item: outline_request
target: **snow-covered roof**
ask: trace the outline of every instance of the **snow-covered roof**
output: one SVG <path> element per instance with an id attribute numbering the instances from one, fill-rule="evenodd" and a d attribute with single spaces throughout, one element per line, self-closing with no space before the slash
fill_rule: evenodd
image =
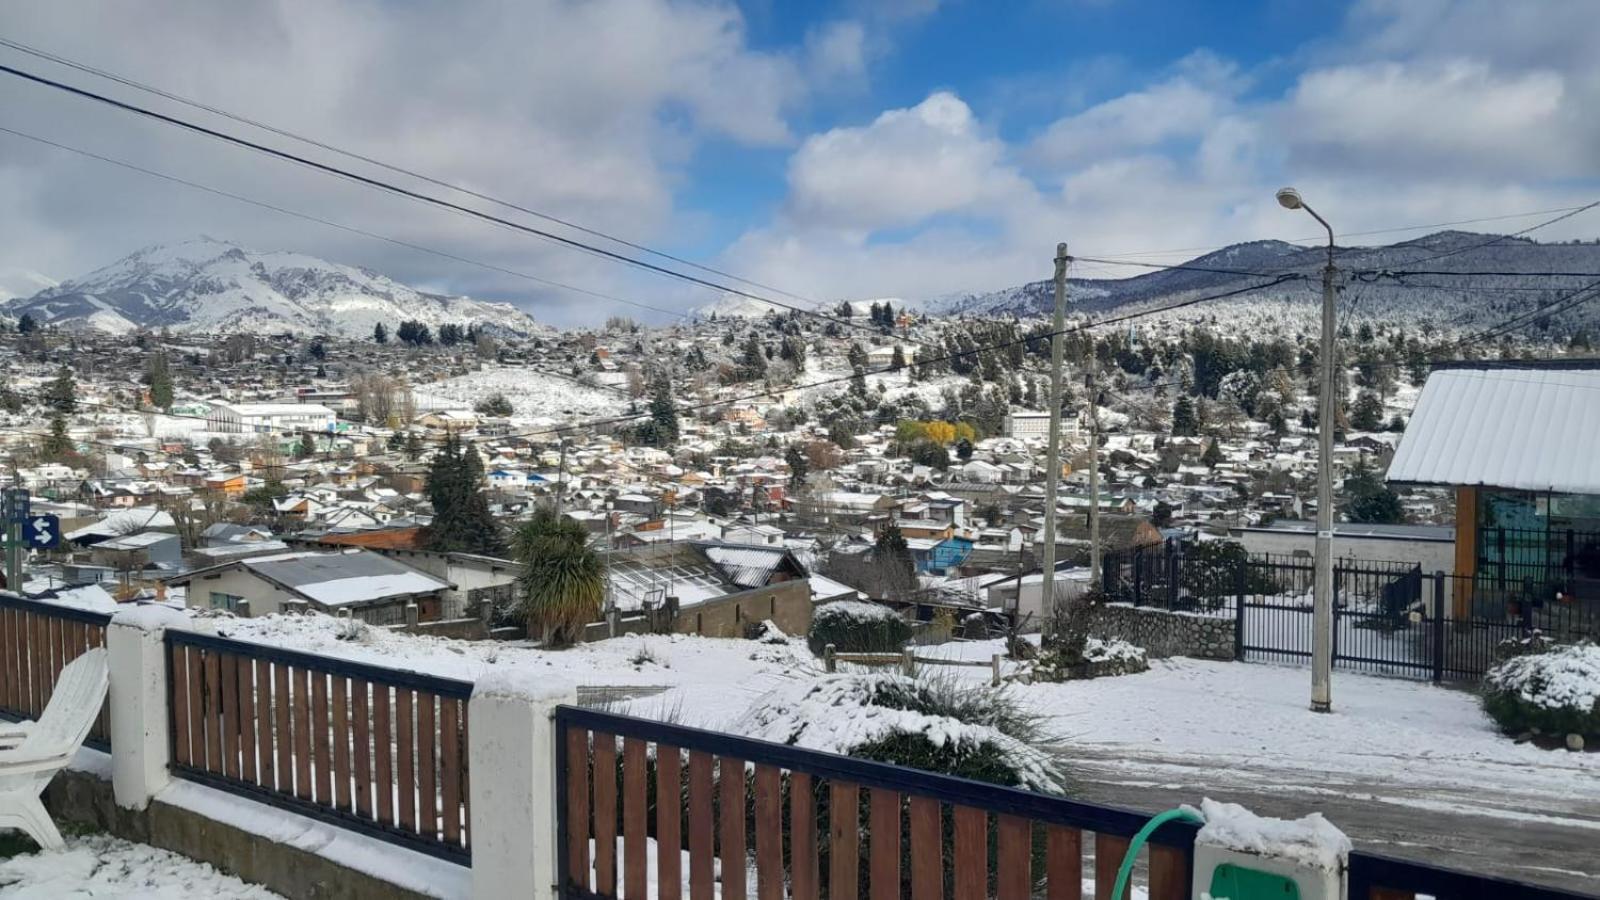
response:
<path id="1" fill-rule="evenodd" d="M 291 552 L 251 558 L 228 564 L 239 566 L 323 606 L 357 605 L 405 595 L 428 593 L 450 588 L 449 583 L 384 555 L 363 550 L 337 552 Z M 185 575 L 183 582 L 211 569 L 200 569 Z"/>
<path id="2" fill-rule="evenodd" d="M 1489 486 L 1514 489 L 1600 494 L 1600 455 L 1593 449 L 1600 445 L 1600 367 L 1586 369 L 1530 367 L 1520 368 L 1439 369 L 1430 374 L 1387 473 L 1389 481 L 1429 484 Z"/>

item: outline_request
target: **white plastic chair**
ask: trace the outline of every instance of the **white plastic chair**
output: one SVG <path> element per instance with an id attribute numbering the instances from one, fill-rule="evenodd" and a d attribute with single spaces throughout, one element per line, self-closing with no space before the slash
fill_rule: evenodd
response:
<path id="1" fill-rule="evenodd" d="M 60 850 L 65 846 L 60 834 L 43 805 L 42 793 L 56 773 L 67 766 L 87 737 L 105 701 L 109 683 L 107 653 L 100 647 L 85 652 L 63 668 L 47 704 L 37 721 L 5 726 L 0 735 L 0 827 L 24 830 L 44 850 Z"/>

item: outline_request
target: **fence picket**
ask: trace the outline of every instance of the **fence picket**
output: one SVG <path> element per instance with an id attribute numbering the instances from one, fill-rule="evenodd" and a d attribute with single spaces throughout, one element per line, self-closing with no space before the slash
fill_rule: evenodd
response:
<path id="1" fill-rule="evenodd" d="M 352 735 L 348 713 L 348 679 L 342 676 L 333 676 L 331 680 L 331 703 L 333 750 L 334 805 L 341 810 L 350 810 L 351 780 L 351 749 Z"/>
<path id="2" fill-rule="evenodd" d="M 953 812 L 953 838 L 954 900 L 984 900 L 987 894 L 988 854 L 987 815 L 983 810 L 965 806 L 956 806 Z"/>
<path id="3" fill-rule="evenodd" d="M 745 763 L 740 759 L 723 756 L 718 759 L 718 781 L 720 841 L 719 855 L 722 877 L 721 900 L 745 900 L 748 844 L 746 829 L 746 798 Z"/>
<path id="4" fill-rule="evenodd" d="M 941 804 L 933 798 L 913 795 L 909 803 L 910 856 L 913 862 L 911 873 L 912 900 L 942 900 L 944 867 Z"/>
<path id="5" fill-rule="evenodd" d="M 1095 894 L 1096 900 L 1112 900 L 1116 879 L 1121 862 L 1129 846 L 1128 838 L 1102 833 L 1096 833 L 1094 847 Z M 1124 892 L 1122 897 L 1115 900 L 1127 900 L 1131 895 L 1131 884 Z"/>
<path id="6" fill-rule="evenodd" d="M 1047 831 L 1047 851 L 1046 860 L 1047 900 L 1082 900 L 1082 834 L 1080 830 L 1053 824 Z"/>
<path id="7" fill-rule="evenodd" d="M 754 823 L 756 835 L 757 889 L 758 900 L 782 900 L 784 892 L 783 839 L 781 785 L 781 773 L 775 766 L 757 765 L 755 773 Z"/>
<path id="8" fill-rule="evenodd" d="M 617 805 L 617 760 L 616 739 L 613 735 L 596 732 L 593 736 L 593 801 L 595 890 L 600 895 L 611 896 L 615 895 L 618 810 Z"/>
<path id="9" fill-rule="evenodd" d="M 829 896 L 830 900 L 854 900 L 858 897 L 860 856 L 859 812 L 859 789 L 855 784 L 834 779 L 829 786 Z"/>
<path id="10" fill-rule="evenodd" d="M 794 900 L 815 900 L 819 896 L 820 886 L 816 811 L 813 779 L 808 773 L 794 772 L 790 774 L 790 823 L 791 893 Z"/>
<path id="11" fill-rule="evenodd" d="M 645 896 L 648 870 L 647 841 L 647 807 L 649 802 L 646 774 L 646 744 L 637 738 L 626 738 L 623 743 L 623 854 L 624 896 L 630 900 L 639 900 Z"/>
<path id="12" fill-rule="evenodd" d="M 872 900 L 898 900 L 901 893 L 901 806 L 898 792 L 873 787 L 869 792 L 869 895 Z"/>
<path id="13" fill-rule="evenodd" d="M 220 673 L 220 707 L 222 727 L 222 764 L 220 771 L 228 777 L 237 778 L 240 772 L 238 691 L 238 679 L 237 674 L 238 658 L 231 654 L 218 654 L 217 666 Z"/>
<path id="14" fill-rule="evenodd" d="M 682 850 L 681 807 L 683 803 L 681 768 L 681 751 L 675 746 L 659 744 L 657 748 L 656 823 L 658 885 L 659 900 L 680 900 L 682 893 Z"/>
<path id="15" fill-rule="evenodd" d="M 713 900 L 714 833 L 715 825 L 713 799 L 713 759 L 707 752 L 694 751 L 689 754 L 689 793 L 688 812 L 690 864 L 690 900 Z"/>
<path id="16" fill-rule="evenodd" d="M 1190 862 L 1188 854 L 1174 847 L 1151 843 L 1149 847 L 1148 872 L 1149 883 L 1148 894 L 1150 900 L 1186 900 L 1190 895 Z"/>
<path id="17" fill-rule="evenodd" d="M 997 816 L 997 837 L 996 876 L 998 900 L 1027 900 L 1031 890 L 1031 822 L 1027 819 L 1011 815 Z"/>

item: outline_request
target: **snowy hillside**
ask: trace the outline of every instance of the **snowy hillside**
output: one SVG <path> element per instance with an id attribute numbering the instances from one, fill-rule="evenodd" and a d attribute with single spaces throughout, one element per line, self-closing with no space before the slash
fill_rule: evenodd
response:
<path id="1" fill-rule="evenodd" d="M 516 419 L 523 420 L 583 418 L 616 415 L 628 409 L 627 397 L 616 391 L 582 385 L 570 380 L 523 368 L 492 366 L 477 372 L 415 387 L 413 393 L 419 410 L 470 409 L 483 400 L 501 394 L 511 401 Z"/>
<path id="2" fill-rule="evenodd" d="M 1404 324 L 1431 325 L 1444 332 L 1473 330 L 1548 305 L 1600 277 L 1600 243 L 1543 244 L 1526 239 L 1448 231 L 1388 246 L 1339 248 L 1336 261 L 1340 271 L 1340 315 L 1357 320 L 1384 320 Z M 1172 315 L 1173 319 L 1263 317 L 1294 327 L 1314 325 L 1325 249 L 1270 241 L 1235 245 L 1192 260 L 1182 265 L 1222 271 L 1159 270 L 1120 279 L 1069 279 L 1068 297 L 1072 313 L 1091 313 L 1159 307 L 1262 283 L 1266 278 L 1237 272 L 1303 275 L 1302 279 L 1228 300 L 1207 303 Z M 986 316 L 998 315 L 1039 316 L 1050 314 L 1054 296 L 1051 282 L 1041 281 L 993 292 L 945 297 L 932 307 L 949 315 Z M 1584 303 L 1550 317 L 1548 324 L 1538 317 L 1529 322 L 1533 329 L 1552 327 L 1559 333 L 1600 323 L 1600 303 Z M 1085 263 L 1083 268 L 1102 272 L 1118 268 L 1104 263 Z M 1579 273 L 1561 277 L 1536 276 L 1542 272 Z M 1513 273 L 1493 276 L 1452 274 L 1468 272 Z M 1443 274 L 1401 275 L 1412 270 Z"/>
<path id="3" fill-rule="evenodd" d="M 784 313 L 788 311 L 785 307 L 730 293 L 722 296 L 717 302 L 696 308 L 692 313 L 703 320 L 714 316 L 719 319 L 734 318 L 759 319 L 771 313 Z M 866 318 L 873 304 L 889 303 L 897 311 L 907 310 L 918 311 L 926 305 L 919 301 L 899 298 L 875 298 L 845 301 L 835 301 L 818 305 L 782 296 L 773 297 L 791 306 L 815 311 L 830 315 L 837 315 L 842 302 L 849 302 L 852 317 Z"/>
<path id="4" fill-rule="evenodd" d="M 167 328 L 176 332 L 218 333 L 240 331 L 290 332 L 359 338 L 369 336 L 380 321 L 392 330 L 401 320 L 420 320 L 435 329 L 444 323 L 477 324 L 491 331 L 524 335 L 545 329 L 512 305 L 421 292 L 369 271 L 291 252 L 252 252 L 222 241 L 202 238 L 177 244 L 147 248 L 89 274 L 40 291 L 29 298 L 7 300 L 3 310 L 16 318 L 27 312 L 43 323 L 90 328 L 117 333 L 143 328 Z"/>

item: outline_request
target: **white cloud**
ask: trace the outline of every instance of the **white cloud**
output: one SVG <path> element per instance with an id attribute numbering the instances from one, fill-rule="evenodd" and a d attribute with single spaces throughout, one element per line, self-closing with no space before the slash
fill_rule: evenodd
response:
<path id="1" fill-rule="evenodd" d="M 796 223 L 809 227 L 824 226 L 864 232 L 913 224 L 936 215 L 987 210 L 1027 192 L 1027 184 L 1006 162 L 1003 142 L 984 134 L 968 105 L 952 93 L 937 92 L 912 108 L 886 111 L 865 127 L 840 127 L 806 139 L 789 165 L 790 213 Z"/>
<path id="2" fill-rule="evenodd" d="M 866 28 L 860 21 L 841 20 L 828 23 L 807 33 L 805 44 L 807 67 L 814 82 L 826 84 L 855 82 L 865 76 L 868 58 L 868 44 Z"/>

